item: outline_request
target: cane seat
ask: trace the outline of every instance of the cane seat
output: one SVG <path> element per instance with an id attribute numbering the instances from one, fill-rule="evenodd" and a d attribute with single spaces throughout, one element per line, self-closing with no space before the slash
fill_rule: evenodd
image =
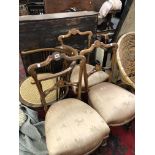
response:
<path id="1" fill-rule="evenodd" d="M 42 107 L 43 105 L 42 106 L 40 95 L 37 87 L 32 77 L 27 77 L 29 78 L 25 78 L 27 79 L 23 81 L 20 87 L 20 97 L 22 101 L 22 103 L 30 107 Z M 44 90 L 48 89 L 56 83 L 56 79 L 48 79 L 50 80 L 42 81 L 42 85 L 43 89 Z M 47 103 L 48 104 L 49 104 L 54 101 L 56 101 L 56 89 L 55 91 L 51 91 L 46 97 L 45 99 Z M 42 78 L 53 74 L 48 73 L 44 73 L 42 74 L 37 74 L 38 78 Z"/>
<path id="2" fill-rule="evenodd" d="M 77 99 L 71 98 L 67 98 L 69 99 L 64 99 L 57 102 L 50 106 L 50 107 L 46 115 L 45 122 L 45 131 L 47 148 L 48 150 L 50 155 L 78 155 L 87 154 L 91 152 L 99 146 L 102 142 L 102 141 L 108 137 L 110 130 L 108 126 L 102 118 L 95 110 L 85 103 Z"/>

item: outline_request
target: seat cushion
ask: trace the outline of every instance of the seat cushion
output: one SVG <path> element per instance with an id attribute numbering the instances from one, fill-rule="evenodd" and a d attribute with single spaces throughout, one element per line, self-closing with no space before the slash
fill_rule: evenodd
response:
<path id="1" fill-rule="evenodd" d="M 53 104 L 49 109 L 46 115 L 45 122 L 45 130 L 47 147 L 50 155 L 81 155 L 86 153 L 89 152 L 95 148 L 101 143 L 103 139 L 108 137 L 110 130 L 106 123 L 105 122 L 102 118 L 95 110 L 85 103 L 81 101 L 76 99 L 69 98 L 67 99 L 61 100 Z"/>
<path id="2" fill-rule="evenodd" d="M 98 71 L 92 74 L 88 77 L 88 85 L 89 87 L 95 85 L 104 81 L 108 79 L 109 77 L 109 75 L 103 71 Z M 71 82 L 77 82 L 79 77 L 79 73 L 80 67 L 79 65 L 76 65 L 73 70 L 71 75 L 71 79 L 70 77 Z M 91 72 L 94 68 L 94 66 L 89 64 L 86 64 L 86 67 L 87 73 Z M 82 79 L 82 87 L 85 87 L 84 78 L 83 76 Z M 74 88 L 75 90 L 75 87 Z"/>
<path id="3" fill-rule="evenodd" d="M 35 81 L 33 79 L 32 77 L 28 77 L 27 79 L 23 81 L 20 87 L 20 95 L 21 101 L 22 103 L 28 105 L 26 106 L 35 107 L 42 107 L 41 101 L 40 99 L 40 95 L 36 85 L 37 84 L 31 83 Z M 52 87 L 56 82 L 56 79 L 49 79 L 51 80 L 42 81 L 43 89 L 44 90 L 45 90 Z M 56 100 L 56 91 L 53 91 L 49 93 L 46 97 L 46 101 L 47 103 L 51 103 L 51 102 Z M 38 74 L 38 78 L 42 78 L 41 77 L 50 75 L 50 73 L 45 73 L 43 74 Z"/>
<path id="4" fill-rule="evenodd" d="M 104 82 L 90 88 L 89 95 L 89 101 L 90 103 L 102 117 L 107 123 L 108 125 L 112 126 L 125 124 L 133 118 L 134 118 L 135 110 L 135 95 L 124 89 L 118 86 L 111 83 L 105 82 Z"/>

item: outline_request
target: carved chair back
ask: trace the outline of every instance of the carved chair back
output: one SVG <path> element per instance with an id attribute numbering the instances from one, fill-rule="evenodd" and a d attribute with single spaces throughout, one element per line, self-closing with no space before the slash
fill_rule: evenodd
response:
<path id="1" fill-rule="evenodd" d="M 49 50 L 53 50 L 56 52 L 54 52 L 46 58 L 47 59 L 41 62 L 32 64 L 28 68 L 28 72 L 32 77 L 35 80 L 31 83 L 36 84 L 40 95 L 41 101 L 44 107 L 44 110 L 47 111 L 47 104 L 45 99 L 46 97 L 51 91 L 58 90 L 57 93 L 57 100 L 64 98 L 64 96 L 69 92 L 65 90 L 62 88 L 67 88 L 70 86 L 75 86 L 78 88 L 78 92 L 77 96 L 79 100 L 81 97 L 81 84 L 82 74 L 85 63 L 85 57 L 81 55 L 77 55 L 73 56 L 72 57 L 68 56 L 59 49 L 52 48 Z M 69 66 L 69 67 L 62 71 L 39 78 L 36 71 L 37 69 L 45 67 L 54 62 L 61 60 L 62 59 L 71 62 Z M 72 70 L 75 65 L 77 60 L 80 60 L 80 67 L 79 78 L 78 82 L 72 83 L 69 81 L 70 77 L 69 77 Z M 43 90 L 42 84 L 42 80 L 43 81 L 47 80 L 55 78 L 57 79 L 55 84 L 50 88 L 46 90 Z"/>
<path id="2" fill-rule="evenodd" d="M 86 56 L 88 54 L 94 51 L 94 49 L 99 48 L 107 49 L 112 48 L 112 55 L 111 70 L 111 75 L 110 73 L 109 81 L 111 81 L 112 75 L 114 68 L 115 61 L 116 55 L 116 51 L 118 46 L 117 43 L 103 44 L 105 43 L 98 41 L 100 40 L 96 40 L 90 47 L 91 48 L 85 49 L 80 51 L 80 55 Z M 104 69 L 100 64 L 96 64 L 93 70 L 89 73 L 86 72 L 86 67 L 84 67 L 84 76 L 87 76 L 84 78 L 87 79 L 85 82 L 86 86 L 88 86 L 88 78 L 89 76 L 98 71 L 102 71 L 100 70 Z"/>
<path id="3" fill-rule="evenodd" d="M 83 50 L 81 49 L 88 48 L 89 48 L 91 44 L 93 33 L 90 31 L 85 31 L 81 32 L 79 29 L 73 28 L 74 29 L 70 29 L 67 34 L 63 35 L 60 35 L 58 38 L 59 41 L 61 45 L 62 45 L 66 44 L 63 42 L 68 39 L 71 39 L 69 40 L 70 42 L 74 39 L 72 37 L 79 35 L 77 36 L 81 37 L 84 36 L 86 37 L 87 35 L 87 46 L 85 47 L 86 46 L 82 46 L 83 48 L 80 49 L 79 46 L 81 45 L 74 45 L 77 44 L 78 44 L 79 39 L 81 42 L 81 40 L 83 41 L 83 45 L 84 45 L 85 41 L 84 43 L 84 38 L 78 38 L 75 42 L 73 46 L 73 42 L 72 45 L 72 47 L 76 48 L 78 51 Z M 87 61 L 88 62 L 89 60 L 89 56 L 88 54 Z M 74 47 L 75 46 L 77 47 Z"/>
<path id="4" fill-rule="evenodd" d="M 24 66 L 25 70 L 27 76 L 29 76 L 28 72 L 27 71 L 28 66 L 32 65 L 31 64 L 43 61 L 47 58 L 47 56 L 52 54 L 54 51 L 58 51 L 62 53 L 66 53 L 66 55 L 71 56 L 73 56 L 78 55 L 77 51 L 73 48 L 71 46 L 63 45 L 64 46 L 53 48 L 43 48 L 32 50 L 28 50 L 22 51 L 20 52 Z M 55 62 L 53 62 L 49 65 L 43 68 L 38 69 L 37 72 L 38 73 L 52 72 L 53 73 L 57 72 L 62 69 L 64 69 L 65 66 L 63 65 L 67 65 L 65 61 L 59 60 L 61 61 Z"/>

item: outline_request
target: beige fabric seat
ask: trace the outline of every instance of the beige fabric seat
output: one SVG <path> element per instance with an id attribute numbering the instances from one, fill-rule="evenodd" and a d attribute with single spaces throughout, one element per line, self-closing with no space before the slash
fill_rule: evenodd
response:
<path id="1" fill-rule="evenodd" d="M 88 77 L 88 87 L 95 85 L 104 81 L 108 79 L 109 77 L 109 75 L 103 71 L 98 71 L 92 74 Z M 76 82 L 78 81 L 79 71 L 80 68 L 79 65 L 76 65 L 73 70 L 71 76 L 70 80 L 72 81 L 70 82 Z M 89 64 L 86 64 L 86 68 L 87 74 L 91 72 L 94 68 L 94 66 Z M 82 78 L 82 88 L 83 88 L 85 87 L 84 78 L 83 76 Z M 73 87 L 74 93 L 75 91 L 75 87 Z"/>
<path id="2" fill-rule="evenodd" d="M 28 106 L 33 107 L 42 107 L 41 101 L 40 99 L 40 95 L 38 90 L 36 84 L 34 84 L 34 81 L 32 77 L 28 77 L 27 79 L 23 81 L 20 87 L 20 99 L 22 103 Z M 56 82 L 56 79 L 49 79 L 51 80 L 42 81 L 43 86 L 43 90 L 45 90 L 52 87 Z M 51 92 L 47 95 L 45 99 L 46 99 L 46 102 L 50 104 L 52 102 L 56 100 L 56 91 L 53 91 Z M 38 74 L 38 78 L 44 77 L 45 75 L 45 77 L 52 74 L 48 73 L 44 73 L 42 74 Z"/>
<path id="3" fill-rule="evenodd" d="M 61 100 L 51 105 L 46 115 L 45 122 L 45 126 L 46 142 L 49 153 L 49 155 L 83 155 L 91 152 L 99 146 L 102 142 L 102 141 L 108 137 L 110 130 L 108 126 L 102 118 L 95 110 L 85 103 L 77 99 L 73 99 L 71 98 L 67 99 Z"/>
<path id="4" fill-rule="evenodd" d="M 89 101 L 90 103 L 93 107 L 102 117 L 107 123 L 109 126 L 113 126 L 122 125 L 128 122 L 134 118 L 135 112 L 135 95 L 124 89 L 118 86 L 111 83 L 105 82 L 104 82 L 90 88 L 89 93 Z"/>

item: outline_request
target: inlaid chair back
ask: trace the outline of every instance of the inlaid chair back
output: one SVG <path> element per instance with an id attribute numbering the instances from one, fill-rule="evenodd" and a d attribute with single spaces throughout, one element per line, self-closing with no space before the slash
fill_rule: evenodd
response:
<path id="1" fill-rule="evenodd" d="M 85 48 L 89 48 L 91 44 L 93 33 L 90 31 L 84 31 L 82 32 L 78 29 L 74 28 L 70 30 L 69 30 L 67 34 L 63 35 L 60 35 L 58 38 L 59 41 L 61 45 L 68 44 L 70 43 L 72 47 L 76 48 L 79 51 Z M 73 37 L 78 36 L 73 44 L 72 40 L 76 39 Z M 63 43 L 67 40 L 69 39 L 69 42 L 67 43 Z M 87 63 L 89 60 L 89 55 L 87 58 Z M 82 37 L 87 37 L 87 41 L 85 43 L 86 38 L 84 38 Z M 79 37 L 80 37 L 82 38 L 78 38 Z M 88 45 L 85 45 L 86 44 Z"/>
<path id="2" fill-rule="evenodd" d="M 44 107 L 45 111 L 47 111 L 47 106 L 58 100 L 62 99 L 67 95 L 69 86 L 75 85 L 73 86 L 77 87 L 78 92 L 77 96 L 80 100 L 81 94 L 81 81 L 83 69 L 83 67 L 85 64 L 85 57 L 76 54 L 75 56 L 68 56 L 63 51 L 62 53 L 62 49 L 51 48 L 47 50 L 53 51 L 55 51 L 44 60 L 44 61 L 32 64 L 28 67 L 28 73 L 32 76 L 28 78 L 21 84 L 20 89 L 20 96 L 21 102 L 29 106 L 34 107 Z M 62 59 L 66 61 L 64 62 L 68 62 L 69 66 L 63 70 L 55 73 L 37 74 L 37 70 L 42 68 L 47 67 L 53 63 L 62 60 Z M 79 77 L 78 81 L 74 83 L 70 82 L 70 74 L 72 70 L 75 65 L 77 60 L 80 60 L 80 68 Z M 32 101 L 36 101 L 32 99 L 30 104 L 27 100 L 26 102 L 25 96 L 30 96 L 29 92 L 31 91 L 31 98 L 35 97 L 35 93 L 33 96 L 34 88 L 35 87 L 36 87 L 38 92 L 36 93 L 38 93 L 37 97 L 39 97 L 40 101 L 40 103 L 32 103 Z M 31 51 L 29 52 L 33 52 L 35 51 Z M 27 90 L 24 89 L 26 88 Z"/>

